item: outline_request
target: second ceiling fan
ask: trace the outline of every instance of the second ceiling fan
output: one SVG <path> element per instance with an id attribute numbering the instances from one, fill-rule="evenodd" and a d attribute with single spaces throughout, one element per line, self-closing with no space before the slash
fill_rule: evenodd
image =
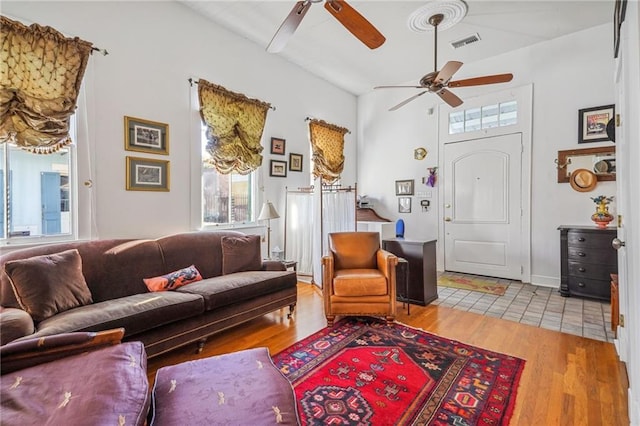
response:
<path id="1" fill-rule="evenodd" d="M 425 89 L 421 92 L 412 96 L 389 109 L 389 111 L 395 111 L 410 102 L 427 93 L 434 93 L 452 107 L 456 107 L 464 103 L 460 98 L 447 88 L 474 86 L 508 82 L 512 80 L 513 76 L 511 73 L 484 76 L 454 81 L 450 81 L 454 74 L 460 69 L 463 64 L 462 62 L 452 61 L 447 62 L 439 72 L 437 66 L 437 38 L 438 26 L 444 19 L 444 14 L 435 14 L 429 18 L 429 22 L 434 28 L 434 71 L 427 74 L 420 79 L 419 85 L 409 86 L 377 86 L 373 89 L 390 88 L 412 88 Z"/>
<path id="2" fill-rule="evenodd" d="M 266 49 L 269 53 L 275 53 L 281 51 L 285 46 L 290 37 L 292 36 L 313 3 L 325 2 L 324 8 L 335 17 L 341 24 L 370 49 L 374 49 L 382 45 L 386 39 L 369 21 L 345 1 L 341 0 L 306 0 L 302 1 L 298 1 L 278 29 Z"/>

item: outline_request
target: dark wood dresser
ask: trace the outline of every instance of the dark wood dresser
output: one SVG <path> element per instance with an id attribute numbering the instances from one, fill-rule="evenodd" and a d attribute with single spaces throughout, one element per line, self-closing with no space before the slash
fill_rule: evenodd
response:
<path id="1" fill-rule="evenodd" d="M 610 301 L 611 297 L 611 274 L 617 273 L 617 253 L 610 243 L 616 236 L 618 231 L 614 228 L 599 229 L 595 227 L 583 226 L 563 226 L 559 226 L 561 246 L 561 285 L 560 292 L 562 296 L 578 296 Z"/>
<path id="2" fill-rule="evenodd" d="M 408 265 L 408 276 L 397 277 L 400 281 L 409 280 L 406 290 L 403 284 L 397 284 L 397 290 L 398 300 L 424 306 L 438 298 L 437 287 L 436 256 L 436 240 L 428 241 L 404 240 L 406 239 L 395 238 L 397 239 L 386 239 L 382 241 L 382 248 L 407 261 Z M 402 268 L 400 274 L 404 274 L 404 268 Z"/>

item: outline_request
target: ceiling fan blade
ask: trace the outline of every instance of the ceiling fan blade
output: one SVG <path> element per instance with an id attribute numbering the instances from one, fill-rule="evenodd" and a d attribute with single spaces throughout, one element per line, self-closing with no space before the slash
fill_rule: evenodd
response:
<path id="1" fill-rule="evenodd" d="M 341 24 L 370 49 L 374 49 L 382 45 L 386 39 L 371 23 L 345 1 L 341 0 L 327 0 L 325 3 L 325 9 L 331 13 Z"/>
<path id="2" fill-rule="evenodd" d="M 305 1 L 298 1 L 293 8 L 287 17 L 280 26 L 273 37 L 266 49 L 270 53 L 276 53 L 281 51 L 285 46 L 287 42 L 296 30 L 302 20 L 312 4 L 309 0 Z"/>
<path id="3" fill-rule="evenodd" d="M 385 86 L 375 86 L 374 89 L 378 89 L 395 88 L 425 88 L 422 86 L 417 85 L 415 86 L 406 86 L 389 85 Z"/>
<path id="4" fill-rule="evenodd" d="M 463 64 L 462 62 L 454 61 L 448 61 L 440 71 L 436 77 L 433 83 L 440 84 L 445 84 L 460 68 Z"/>
<path id="5" fill-rule="evenodd" d="M 436 92 L 437 95 L 448 104 L 452 107 L 456 107 L 462 104 L 463 102 L 460 98 L 450 91 L 445 88 L 442 89 Z"/>
<path id="6" fill-rule="evenodd" d="M 398 109 L 417 98 L 423 95 L 429 91 L 423 91 L 405 100 L 400 103 L 389 109 L 389 111 L 394 111 Z"/>
<path id="7" fill-rule="evenodd" d="M 507 74 L 502 74 L 486 76 L 454 81 L 449 81 L 448 87 L 462 87 L 482 85 L 508 82 L 513 79 L 513 75 L 509 73 Z"/>

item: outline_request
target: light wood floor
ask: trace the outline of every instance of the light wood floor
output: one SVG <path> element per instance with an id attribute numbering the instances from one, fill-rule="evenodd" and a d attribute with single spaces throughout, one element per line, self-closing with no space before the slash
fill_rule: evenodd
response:
<path id="1" fill-rule="evenodd" d="M 628 385 L 624 365 L 619 362 L 613 344 L 449 308 L 437 306 L 420 307 L 412 304 L 410 317 L 399 303 L 397 320 L 405 324 L 469 344 L 526 359 L 526 364 L 521 380 L 512 425 L 629 425 L 626 390 Z M 327 326 L 323 315 L 322 294 L 314 286 L 302 283 L 298 285 L 298 303 L 294 317 L 290 321 L 286 316 L 287 309 L 275 312 L 211 337 L 202 354 L 195 354 L 195 345 L 190 345 L 150 360 L 148 366 L 149 380 L 153 381 L 157 369 L 166 365 L 254 347 L 267 346 L 272 354 L 277 353 L 299 340 Z"/>

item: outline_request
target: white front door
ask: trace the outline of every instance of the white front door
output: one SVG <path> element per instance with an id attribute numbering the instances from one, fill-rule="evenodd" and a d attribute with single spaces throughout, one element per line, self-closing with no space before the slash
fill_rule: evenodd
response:
<path id="1" fill-rule="evenodd" d="M 522 212 L 521 187 L 522 135 L 518 133 L 444 144 L 444 217 L 445 270 L 519 280 L 522 276 L 521 243 Z"/>

